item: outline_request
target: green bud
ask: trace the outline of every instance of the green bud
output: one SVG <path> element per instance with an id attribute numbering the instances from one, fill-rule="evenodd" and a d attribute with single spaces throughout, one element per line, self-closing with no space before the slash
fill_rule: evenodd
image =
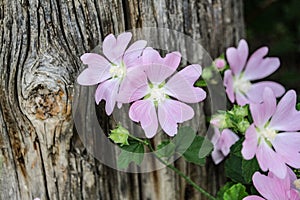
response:
<path id="1" fill-rule="evenodd" d="M 242 133 L 245 133 L 249 126 L 250 126 L 250 122 L 249 124 L 248 120 L 244 119 L 243 120 L 239 122 L 237 126 L 238 130 Z"/>
<path id="2" fill-rule="evenodd" d="M 203 69 L 202 73 L 202 77 L 204 80 L 208 80 L 212 78 L 213 75 L 212 70 L 214 70 L 210 67 L 207 67 Z"/>
<path id="3" fill-rule="evenodd" d="M 248 116 L 248 106 L 243 106 L 243 107 L 236 105 L 235 105 L 232 111 L 233 111 L 233 115 L 235 115 L 237 117 L 244 117 Z"/>
<path id="4" fill-rule="evenodd" d="M 121 145 L 121 146 L 125 145 L 129 145 L 128 140 L 129 135 L 129 131 L 123 127 L 119 124 L 116 129 L 111 130 L 111 133 L 108 138 L 109 138 L 115 142 L 116 143 L 122 144 Z"/>
<path id="5" fill-rule="evenodd" d="M 228 128 L 228 121 L 226 113 L 218 113 L 220 114 L 213 115 L 210 121 L 210 123 L 214 125 L 216 127 L 220 129 L 223 129 Z"/>

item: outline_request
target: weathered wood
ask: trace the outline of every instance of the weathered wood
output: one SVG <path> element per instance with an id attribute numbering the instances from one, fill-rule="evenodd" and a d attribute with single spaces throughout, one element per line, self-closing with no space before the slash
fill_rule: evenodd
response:
<path id="1" fill-rule="evenodd" d="M 93 156 L 88 153 L 82 144 L 74 128 L 71 112 L 74 82 L 78 74 L 83 67 L 79 59 L 80 55 L 90 51 L 100 43 L 107 34 L 112 33 L 118 34 L 126 30 L 141 27 L 163 27 L 183 32 L 199 42 L 214 56 L 224 51 L 224 48 L 237 42 L 244 35 L 242 0 L 149 0 L 145 1 L 135 0 L 130 1 L 114 0 L 19 0 L 15 1 L 7 0 L 0 0 L 0 7 L 0 125 L 0 199 L 17 199 L 28 200 L 37 197 L 44 199 L 155 199 L 204 199 L 180 178 L 168 169 L 162 169 L 151 173 L 141 174 L 131 174 L 117 171 L 99 163 Z M 188 174 L 197 182 L 212 193 L 216 193 L 217 188 L 224 182 L 224 176 L 221 168 L 214 167 L 210 161 L 206 167 L 201 168 L 179 161 L 175 164 Z M 201 125 L 205 127 L 205 122 L 202 118 Z"/>

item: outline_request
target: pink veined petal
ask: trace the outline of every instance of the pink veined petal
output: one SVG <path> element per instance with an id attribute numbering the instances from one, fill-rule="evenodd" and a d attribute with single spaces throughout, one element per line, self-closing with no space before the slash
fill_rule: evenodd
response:
<path id="1" fill-rule="evenodd" d="M 194 82 L 200 77 L 201 73 L 201 67 L 198 65 L 191 65 L 183 69 L 171 77 L 169 81 L 165 84 L 166 93 L 170 96 L 174 97 L 179 100 L 188 103 L 197 103 L 204 100 L 206 97 L 206 92 L 201 88 L 197 88 L 193 86 Z"/>
<path id="2" fill-rule="evenodd" d="M 264 198 L 254 195 L 250 195 L 252 196 L 248 196 L 244 198 L 242 199 L 244 200 L 266 200 Z"/>
<path id="3" fill-rule="evenodd" d="M 220 138 L 221 134 L 218 128 L 214 127 L 213 135 L 212 136 L 211 140 L 212 144 L 216 147 L 215 148 L 217 147 L 215 146 Z"/>
<path id="4" fill-rule="evenodd" d="M 262 137 L 259 145 L 257 149 L 256 156 L 257 159 L 260 167 L 263 171 L 267 171 L 269 168 L 269 171 L 273 173 L 278 177 L 282 179 L 286 176 L 287 172 L 287 167 L 284 162 L 284 161 L 281 156 L 272 150 L 271 147 L 268 146 L 263 138 Z"/>
<path id="5" fill-rule="evenodd" d="M 142 65 L 145 67 L 146 73 L 149 79 L 152 83 L 159 84 L 164 81 L 175 72 L 177 67 L 175 69 L 174 67 L 176 63 L 176 59 L 178 60 L 179 56 L 177 52 L 169 53 L 165 58 L 161 58 L 159 52 L 149 47 L 147 47 L 143 52 L 143 54 L 141 58 L 142 60 Z"/>
<path id="6" fill-rule="evenodd" d="M 107 115 L 111 115 L 115 106 L 119 87 L 119 80 L 117 79 L 111 79 L 99 84 L 99 85 L 96 90 L 95 95 L 95 100 L 97 104 L 103 99 L 106 101 L 105 108 Z"/>
<path id="7" fill-rule="evenodd" d="M 227 59 L 231 69 L 234 75 L 239 75 L 245 66 L 247 60 L 248 54 L 249 48 L 248 50 L 248 45 L 246 41 L 242 39 L 242 41 L 241 39 L 237 48 L 231 47 L 227 49 L 226 54 Z"/>
<path id="8" fill-rule="evenodd" d="M 125 53 L 123 59 L 124 62 L 126 67 L 129 68 L 134 66 L 138 66 L 140 63 L 140 59 L 137 58 L 140 56 L 141 56 L 142 52 L 146 46 L 147 45 L 147 41 L 143 40 L 139 40 L 135 42 L 125 51 Z"/>
<path id="9" fill-rule="evenodd" d="M 129 115 L 130 119 L 136 122 L 140 122 L 143 129 L 147 138 L 151 138 L 156 134 L 158 127 L 158 123 L 157 116 L 154 103 L 152 101 L 148 100 L 141 100 L 134 102 L 131 106 L 129 110 Z"/>
<path id="10" fill-rule="evenodd" d="M 262 47 L 253 53 L 248 62 L 246 66 L 244 76 L 249 80 L 256 80 L 267 77 L 278 69 L 280 65 L 280 62 L 278 58 L 269 57 L 265 58 L 264 57 L 268 52 L 268 48 L 266 47 Z"/>
<path id="11" fill-rule="evenodd" d="M 215 164 L 216 165 L 220 163 L 225 157 L 221 151 L 217 149 L 214 149 L 212 152 L 211 156 L 212 156 L 213 161 Z"/>
<path id="12" fill-rule="evenodd" d="M 300 192 L 298 190 L 292 189 L 289 191 L 289 200 L 300 200 Z"/>
<path id="13" fill-rule="evenodd" d="M 109 72 L 109 68 L 111 67 L 108 67 L 104 69 L 99 69 L 87 68 L 83 70 L 77 78 L 77 80 L 78 84 L 83 85 L 94 85 L 102 82 L 110 78 L 111 76 Z"/>
<path id="14" fill-rule="evenodd" d="M 147 77 L 145 73 L 142 68 L 143 67 L 136 67 L 128 69 L 127 74 L 127 75 L 121 84 L 118 96 L 118 101 L 124 103 L 129 103 L 137 100 L 145 96 L 146 96 L 148 89 L 148 82 Z"/>
<path id="15" fill-rule="evenodd" d="M 121 34 L 117 37 L 117 40 L 113 34 L 110 34 L 104 39 L 103 44 L 103 52 L 106 57 L 112 62 L 116 64 L 118 64 L 122 58 L 126 48 L 128 45 L 132 37 L 132 35 L 130 32 L 126 32 Z"/>
<path id="16" fill-rule="evenodd" d="M 236 92 L 235 96 L 236 94 L 236 100 L 238 105 L 243 106 L 247 104 L 249 104 L 249 100 L 247 99 L 245 95 L 239 92 Z"/>
<path id="17" fill-rule="evenodd" d="M 84 64 L 87 64 L 89 68 L 95 69 L 99 70 L 100 69 L 106 68 L 111 66 L 111 65 L 107 59 L 100 55 L 95 53 L 84 53 L 80 58 Z"/>
<path id="18" fill-rule="evenodd" d="M 286 196 L 286 188 L 282 187 L 281 182 L 278 181 L 278 179 L 275 179 L 268 176 L 263 175 L 258 172 L 255 172 L 252 179 L 255 187 L 260 194 L 268 200 L 282 200 L 287 199 Z"/>
<path id="19" fill-rule="evenodd" d="M 285 162 L 286 163 L 292 167 L 296 168 L 300 168 L 300 132 L 283 132 L 285 133 L 280 133 L 277 135 L 272 143 L 275 150 L 282 157 Z"/>
<path id="20" fill-rule="evenodd" d="M 180 63 L 181 59 L 181 54 L 178 52 L 170 52 L 172 53 L 168 53 L 165 57 L 164 60 L 164 64 L 175 71 L 178 67 Z"/>
<path id="21" fill-rule="evenodd" d="M 239 140 L 239 137 L 233 132 L 229 129 L 224 129 L 221 134 L 221 136 L 219 142 L 220 143 L 219 146 L 221 150 L 225 157 L 226 156 L 228 155 L 230 151 L 230 147 Z"/>
<path id="22" fill-rule="evenodd" d="M 255 103 L 261 103 L 263 100 L 263 93 L 265 88 L 267 87 L 271 88 L 275 95 L 275 97 L 279 97 L 283 95 L 285 91 L 284 87 L 281 85 L 275 82 L 269 81 L 263 81 L 261 82 L 255 83 L 251 85 L 251 87 L 247 93 L 246 94 L 250 102 Z"/>
<path id="23" fill-rule="evenodd" d="M 243 143 L 242 151 L 241 151 L 244 158 L 244 159 L 249 160 L 253 158 L 256 153 L 258 144 L 258 136 L 254 126 L 254 124 L 252 124 L 246 131 L 245 135 L 245 139 Z"/>
<path id="24" fill-rule="evenodd" d="M 226 70 L 224 74 L 224 85 L 226 88 L 226 93 L 228 98 L 231 102 L 232 104 L 235 100 L 234 92 L 233 83 L 233 78 L 232 71 L 230 70 Z"/>
<path id="25" fill-rule="evenodd" d="M 181 123 L 188 120 L 192 119 L 194 115 L 194 110 L 189 106 L 181 102 L 169 99 L 167 99 L 164 101 L 159 103 L 158 106 L 158 116 L 159 122 L 162 128 L 169 136 L 173 136 L 177 134 L 177 127 L 178 127 L 177 123 Z"/>
<path id="26" fill-rule="evenodd" d="M 250 103 L 250 109 L 253 120 L 255 125 L 259 127 L 265 125 L 267 122 L 275 112 L 276 108 L 276 98 L 273 91 L 269 88 L 268 87 L 264 89 L 263 98 L 263 102 L 259 104 L 254 104 Z"/>
<path id="27" fill-rule="evenodd" d="M 300 112 L 296 110 L 296 98 L 297 98 L 296 94 L 294 90 L 289 90 L 282 98 L 279 102 L 275 113 L 272 118 L 270 122 L 270 127 L 271 127 L 276 130 L 285 131 L 296 131 L 300 130 Z"/>

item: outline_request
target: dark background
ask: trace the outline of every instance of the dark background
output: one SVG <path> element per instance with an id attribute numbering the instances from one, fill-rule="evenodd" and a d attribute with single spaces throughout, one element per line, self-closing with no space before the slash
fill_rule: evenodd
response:
<path id="1" fill-rule="evenodd" d="M 298 96 L 298 100 L 300 100 L 300 0 L 244 0 L 245 14 L 245 19 L 247 38 L 250 48 L 250 54 L 256 49 L 262 46 L 268 46 L 270 51 L 268 55 L 279 57 L 281 64 L 280 68 L 275 73 L 266 79 L 277 81 L 284 85 L 286 89 L 296 89 Z"/>

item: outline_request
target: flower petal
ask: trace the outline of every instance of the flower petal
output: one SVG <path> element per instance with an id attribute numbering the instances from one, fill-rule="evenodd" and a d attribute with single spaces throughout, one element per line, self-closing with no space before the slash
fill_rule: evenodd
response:
<path id="1" fill-rule="evenodd" d="M 96 90 L 95 95 L 95 100 L 97 104 L 103 99 L 106 101 L 105 108 L 107 115 L 111 115 L 111 113 L 112 113 L 116 103 L 117 95 L 119 87 L 119 80 L 117 79 L 111 79 L 99 84 L 99 85 Z"/>
<path id="2" fill-rule="evenodd" d="M 146 46 L 147 45 L 147 41 L 143 40 L 139 40 L 135 42 L 125 51 L 125 53 L 123 59 L 124 62 L 127 68 L 131 68 L 130 67 L 139 65 L 139 61 L 138 57 L 141 56 L 142 52 Z"/>
<path id="3" fill-rule="evenodd" d="M 276 152 L 282 156 L 285 162 L 286 163 L 292 167 L 296 168 L 300 168 L 300 133 L 298 132 L 284 132 L 286 133 L 281 133 L 277 135 L 272 143 L 274 148 Z"/>
<path id="4" fill-rule="evenodd" d="M 272 178 L 268 176 L 263 175 L 258 172 L 255 172 L 252 179 L 255 187 L 260 194 L 268 200 L 280 200 L 287 199 L 286 197 L 286 193 L 285 188 L 282 187 L 281 182 L 276 179 Z"/>
<path id="5" fill-rule="evenodd" d="M 241 39 L 237 48 L 231 47 L 227 49 L 226 54 L 227 59 L 231 69 L 234 75 L 238 75 L 242 71 L 245 66 L 247 60 L 248 54 L 249 48 L 248 50 L 248 45 L 246 41 L 242 39 L 242 41 Z"/>
<path id="6" fill-rule="evenodd" d="M 253 158 L 256 153 L 258 144 L 258 136 L 254 126 L 254 124 L 253 124 L 246 130 L 245 135 L 245 139 L 243 143 L 242 151 L 241 151 L 244 158 L 244 159 L 249 160 Z"/>
<path id="7" fill-rule="evenodd" d="M 220 140 L 219 141 L 217 145 L 218 145 L 225 157 L 226 156 L 228 155 L 230 151 L 230 147 L 234 144 L 239 140 L 239 137 L 233 132 L 229 129 L 224 129 L 221 134 Z"/>
<path id="8" fill-rule="evenodd" d="M 289 90 L 282 98 L 279 102 L 275 113 L 272 118 L 270 122 L 270 127 L 271 127 L 276 130 L 285 131 L 296 131 L 300 130 L 300 112 L 296 110 L 296 98 L 297 98 L 296 94 L 294 90 Z"/>
<path id="9" fill-rule="evenodd" d="M 103 44 L 103 52 L 106 57 L 112 62 L 116 64 L 118 64 L 122 58 L 126 48 L 128 45 L 132 37 L 132 35 L 130 32 L 126 32 L 121 34 L 117 37 L 117 40 L 113 34 L 110 34 L 104 39 Z"/>
<path id="10" fill-rule="evenodd" d="M 245 95 L 240 92 L 236 92 L 235 96 L 236 94 L 236 100 L 238 105 L 243 106 L 247 104 L 249 104 L 249 100 L 247 99 Z"/>
<path id="11" fill-rule="evenodd" d="M 199 88 L 193 86 L 194 82 L 200 77 L 201 73 L 201 69 L 200 65 L 190 65 L 180 71 L 171 77 L 169 81 L 165 84 L 166 94 L 167 94 L 178 99 L 179 100 L 188 103 L 197 103 L 205 99 L 206 97 L 206 93 L 203 89 Z"/>
<path id="12" fill-rule="evenodd" d="M 141 101 L 137 101 L 132 104 L 129 110 L 129 115 L 130 119 L 136 122 L 141 122 L 141 125 L 145 132 L 145 134 L 147 138 L 151 138 L 156 134 L 158 127 L 158 122 L 154 104 L 152 101 L 148 100 L 139 100 Z"/>
<path id="13" fill-rule="evenodd" d="M 287 167 L 284 162 L 284 161 L 281 156 L 272 150 L 266 143 L 264 139 L 261 139 L 261 140 L 256 153 L 256 157 L 260 166 L 260 167 L 263 171 L 267 171 L 269 168 L 269 171 L 273 173 L 278 177 L 282 179 L 286 176 L 287 172 Z"/>
<path id="14" fill-rule="evenodd" d="M 268 52 L 268 48 L 266 47 L 262 47 L 253 53 L 248 62 L 245 69 L 244 75 L 246 79 L 251 80 L 256 80 L 264 78 L 268 76 L 274 72 L 279 68 L 280 64 L 280 62 L 278 58 L 270 58 L 272 57 L 263 58 Z"/>
<path id="15" fill-rule="evenodd" d="M 221 151 L 217 149 L 214 149 L 212 152 L 211 156 L 212 156 L 213 161 L 215 165 L 219 164 L 225 157 Z"/>
<path id="16" fill-rule="evenodd" d="M 103 57 L 100 55 L 93 53 L 86 53 L 81 56 L 81 59 L 83 63 L 88 65 L 88 68 L 87 68 L 81 72 L 77 79 L 77 82 L 81 85 L 94 85 L 104 81 L 111 77 L 110 73 L 109 72 L 111 66 L 109 62 Z"/>
<path id="17" fill-rule="evenodd" d="M 264 198 L 254 195 L 250 195 L 252 196 L 248 196 L 244 198 L 242 199 L 244 200 L 266 200 Z"/>
<path id="18" fill-rule="evenodd" d="M 181 123 L 188 120 L 192 119 L 194 115 L 194 110 L 189 106 L 181 102 L 169 99 L 166 99 L 166 100 L 158 104 L 158 116 L 159 122 L 162 128 L 169 136 L 173 136 L 177 134 L 177 123 Z"/>
<path id="19" fill-rule="evenodd" d="M 147 94 L 148 88 L 148 82 L 147 77 L 142 67 L 135 67 L 128 69 L 127 74 L 127 75 L 123 81 L 120 86 L 120 90 L 117 98 L 119 102 L 125 103 L 129 103 L 137 100 L 143 97 Z"/>
<path id="20" fill-rule="evenodd" d="M 273 91 L 269 88 L 268 87 L 264 89 L 263 98 L 263 102 L 259 104 L 250 104 L 250 109 L 253 120 L 255 125 L 259 127 L 260 126 L 264 126 L 274 113 L 276 109 L 276 98 L 273 92 Z"/>
<path id="21" fill-rule="evenodd" d="M 275 95 L 275 97 L 279 97 L 283 95 L 285 91 L 284 87 L 281 85 L 275 82 L 269 81 L 263 81 L 261 82 L 255 83 L 251 85 L 251 87 L 247 93 L 246 94 L 250 102 L 255 103 L 261 103 L 263 100 L 263 93 L 265 88 L 268 87 L 272 89 Z"/>
<path id="22" fill-rule="evenodd" d="M 228 97 L 232 104 L 235 100 L 234 92 L 233 83 L 233 78 L 232 71 L 230 70 L 226 70 L 224 74 L 224 85 L 226 88 L 226 93 Z"/>

